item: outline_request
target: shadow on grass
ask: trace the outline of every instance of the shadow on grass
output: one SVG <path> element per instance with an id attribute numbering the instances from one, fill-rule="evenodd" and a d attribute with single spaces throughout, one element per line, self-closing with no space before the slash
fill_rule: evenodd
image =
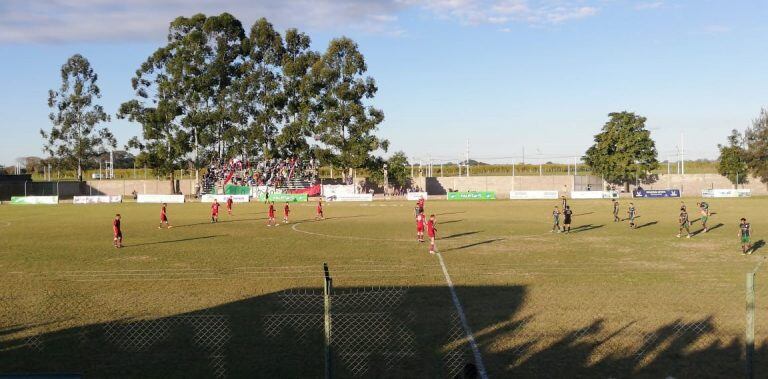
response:
<path id="1" fill-rule="evenodd" d="M 752 253 L 756 252 L 760 249 L 764 247 L 766 244 L 766 242 L 762 239 L 755 242 L 752 247 L 751 250 Z"/>
<path id="2" fill-rule="evenodd" d="M 717 229 L 725 225 L 723 223 L 719 223 L 715 225 L 709 228 L 708 228 L 707 232 Z M 704 232 L 704 228 L 702 228 L 698 230 L 693 232 L 691 236 L 695 236 L 699 234 Z"/>
<path id="3" fill-rule="evenodd" d="M 455 223 L 462 222 L 465 220 L 461 219 L 460 220 L 456 220 L 442 221 L 440 223 L 441 225 Z"/>
<path id="4" fill-rule="evenodd" d="M 584 225 L 581 225 L 577 227 L 570 230 L 570 233 L 579 233 L 589 231 L 600 228 L 604 227 L 605 225 L 603 224 L 599 225 L 588 224 Z"/>
<path id="5" fill-rule="evenodd" d="M 492 239 L 478 242 L 472 243 L 457 247 L 456 247 L 443 250 L 440 251 L 445 252 L 461 250 L 481 245 L 489 244 L 495 242 L 500 241 L 505 239 L 503 238 L 494 238 L 496 239 Z"/>
<path id="6" fill-rule="evenodd" d="M 653 221 L 637 226 L 636 229 L 639 229 L 658 224 L 658 221 Z"/>
<path id="7" fill-rule="evenodd" d="M 169 240 L 153 242 L 140 243 L 136 244 L 131 244 L 123 245 L 123 248 L 129 248 L 143 246 L 173 243 L 200 240 L 206 239 L 210 239 L 222 236 L 224 235 L 211 235 L 209 236 L 193 237 L 181 239 L 173 240 Z"/>
<path id="8" fill-rule="evenodd" d="M 214 224 L 218 223 L 219 224 L 231 223 L 240 222 L 256 221 L 265 220 L 268 218 L 264 217 L 262 218 L 247 219 L 227 220 L 220 220 Z M 209 221 L 205 222 L 195 223 L 192 224 L 174 225 L 173 228 L 181 228 L 195 226 L 204 225 L 208 225 L 213 224 Z"/>
<path id="9" fill-rule="evenodd" d="M 323 289 L 314 286 L 262 294 L 190 312 L 152 316 L 161 302 L 179 300 L 173 290 L 190 287 L 168 288 L 168 281 L 124 288 L 113 299 L 131 305 L 133 318 L 119 312 L 104 321 L 75 327 L 62 325 L 40 333 L 31 324 L 25 335 L 7 335 L 0 351 L 0 373 L 77 373 L 87 377 L 136 378 L 183 378 L 214 377 L 248 378 L 321 377 L 323 372 Z M 638 316 L 627 314 L 616 320 L 583 311 L 561 319 L 556 325 L 524 310 L 529 289 L 522 285 L 455 286 L 490 378 L 587 378 L 628 377 L 727 378 L 744 376 L 743 338 L 720 331 L 713 317 L 704 315 L 638 327 Z M 422 286 L 390 291 L 385 288 L 342 287 L 336 280 L 333 304 L 333 367 L 337 378 L 362 377 L 452 378 L 477 366 L 446 286 Z M 768 352 L 764 343 L 755 350 L 756 373 L 768 369 Z M 75 311 L 86 312 L 95 304 L 71 303 Z"/>
<path id="10" fill-rule="evenodd" d="M 450 235 L 443 237 L 438 238 L 442 240 L 457 238 L 472 235 L 482 232 L 480 231 L 469 231 L 471 232 L 466 232 L 458 233 Z"/>
<path id="11" fill-rule="evenodd" d="M 585 212 L 587 213 L 574 214 L 574 217 L 581 216 L 590 215 L 596 213 L 594 212 Z"/>

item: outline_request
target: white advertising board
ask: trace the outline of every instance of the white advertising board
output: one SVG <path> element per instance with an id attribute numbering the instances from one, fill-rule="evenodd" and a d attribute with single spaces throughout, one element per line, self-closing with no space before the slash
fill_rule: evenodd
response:
<path id="1" fill-rule="evenodd" d="M 148 194 L 137 194 L 137 203 L 184 203 L 184 195 L 170 195 Z"/>
<path id="2" fill-rule="evenodd" d="M 428 196 L 427 192 L 408 192 L 406 195 L 406 199 L 410 201 L 416 201 L 423 198 L 423 199 L 427 200 Z"/>
<path id="3" fill-rule="evenodd" d="M 510 191 L 509 195 L 509 199 L 515 200 L 534 199 L 558 199 L 559 195 L 558 191 Z"/>
<path id="4" fill-rule="evenodd" d="M 108 203 L 122 203 L 122 196 L 118 195 L 114 196 L 109 196 L 103 195 L 105 196 L 73 196 L 73 204 L 87 204 Z"/>
<path id="5" fill-rule="evenodd" d="M 709 189 L 707 190 L 702 190 L 701 193 L 702 197 L 709 198 L 730 198 L 747 197 L 751 197 L 751 189 Z"/>
<path id="6" fill-rule="evenodd" d="M 356 192 L 355 185 L 322 185 L 321 192 L 322 196 L 327 197 L 337 195 L 347 195 L 352 194 L 353 196 Z"/>
<path id="7" fill-rule="evenodd" d="M 58 204 L 58 196 L 11 196 L 11 204 Z"/>
<path id="8" fill-rule="evenodd" d="M 614 191 L 571 191 L 571 199 L 607 199 L 618 198 L 618 193 Z"/>
<path id="9" fill-rule="evenodd" d="M 325 200 L 329 202 L 349 202 L 353 201 L 364 202 L 368 202 L 373 201 L 373 194 L 337 194 L 329 196 L 324 196 Z"/>
<path id="10" fill-rule="evenodd" d="M 213 203 L 214 199 L 221 203 L 226 203 L 227 199 L 231 197 L 234 203 L 248 203 L 250 198 L 249 195 L 220 195 L 204 194 L 201 198 L 201 202 L 206 203 Z"/>

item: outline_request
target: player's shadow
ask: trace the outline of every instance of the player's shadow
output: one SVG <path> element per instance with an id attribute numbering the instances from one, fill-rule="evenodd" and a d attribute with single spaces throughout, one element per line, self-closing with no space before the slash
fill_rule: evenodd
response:
<path id="1" fill-rule="evenodd" d="M 764 247 L 766 244 L 766 242 L 762 239 L 757 241 L 753 244 L 751 249 L 752 253 L 756 252 L 760 249 Z"/>
<path id="2" fill-rule="evenodd" d="M 463 237 L 476 234 L 482 232 L 480 231 L 471 231 L 469 232 L 465 232 L 453 234 L 443 237 L 438 238 L 444 240 L 456 238 Z"/>
<path id="3" fill-rule="evenodd" d="M 197 223 L 177 225 L 174 225 L 173 228 L 180 228 L 196 226 L 204 225 L 217 224 L 221 224 L 241 222 L 256 221 L 267 220 L 266 216 L 261 218 L 244 219 L 228 220 L 220 220 L 215 223 L 211 223 L 210 221 Z"/>
<path id="4" fill-rule="evenodd" d="M 462 246 L 451 248 L 440 250 L 443 252 L 448 252 L 453 251 L 462 250 L 478 246 L 492 243 L 504 240 L 504 238 L 496 238 L 494 239 L 486 240 L 468 244 Z"/>
<path id="5" fill-rule="evenodd" d="M 506 378 L 664 378 L 730 378 L 744 376 L 744 338 L 719 325 L 724 320 L 698 311 L 657 321 L 633 312 L 610 312 L 604 317 L 604 310 L 586 300 L 582 306 L 538 308 L 543 314 L 531 309 L 531 289 L 524 285 L 422 286 L 407 288 L 370 287 L 344 287 L 341 277 L 334 280 L 331 357 L 336 377 L 451 378 L 480 367 L 451 297 L 456 294 L 489 377 Z M 71 291 L 49 307 L 61 311 L 98 312 L 100 321 L 71 327 L 62 322 L 42 333 L 31 323 L 23 332 L 5 335 L 0 356 L 0 373 L 76 373 L 86 377 L 138 377 L 171 378 L 214 377 L 248 378 L 321 377 L 324 369 L 323 318 L 323 288 L 313 286 L 266 293 L 181 313 L 161 311 L 182 300 L 184 292 L 211 293 L 224 282 L 173 282 L 157 280 L 100 289 L 98 294 L 124 305 L 112 313 L 105 312 L 93 298 L 76 292 L 89 289 L 56 280 L 57 291 Z M 758 342 L 755 352 L 755 373 L 768 371 L 768 345 Z M 238 277 L 236 287 L 244 282 Z"/>
<path id="6" fill-rule="evenodd" d="M 717 229 L 725 225 L 723 223 L 719 223 L 715 225 L 709 228 L 708 228 L 707 232 Z M 704 232 L 704 228 L 702 228 L 692 233 L 693 236 L 695 236 L 699 234 Z"/>
<path id="7" fill-rule="evenodd" d="M 587 213 L 575 214 L 574 213 L 574 217 L 579 216 L 584 216 L 594 214 L 594 212 L 585 212 Z"/>
<path id="8" fill-rule="evenodd" d="M 442 225 L 454 223 L 462 222 L 465 220 L 461 219 L 460 220 L 456 220 L 442 221 L 439 223 Z"/>
<path id="9" fill-rule="evenodd" d="M 637 226 L 636 229 L 639 229 L 651 226 L 658 224 L 658 221 L 653 221 L 640 225 Z"/>
<path id="10" fill-rule="evenodd" d="M 144 246 L 153 245 L 173 243 L 192 241 L 199 240 L 217 238 L 224 235 L 211 235 L 209 236 L 191 237 L 182 239 L 168 240 L 152 242 L 148 242 L 135 244 L 129 244 L 123 245 L 123 248 L 128 248 Z"/>
<path id="11" fill-rule="evenodd" d="M 586 225 L 581 225 L 570 230 L 570 233 L 579 233 L 593 230 L 604 227 L 604 224 L 597 225 L 589 224 L 584 224 Z"/>

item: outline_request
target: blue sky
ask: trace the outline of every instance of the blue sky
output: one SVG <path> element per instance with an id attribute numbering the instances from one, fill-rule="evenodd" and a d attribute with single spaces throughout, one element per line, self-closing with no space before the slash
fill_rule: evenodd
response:
<path id="1" fill-rule="evenodd" d="M 323 50 L 332 37 L 346 35 L 357 41 L 366 57 L 370 75 L 376 79 L 380 90 L 373 104 L 386 113 L 379 133 L 391 141 L 391 151 L 404 150 L 411 158 L 456 160 L 469 139 L 472 157 L 491 162 L 519 160 L 524 146 L 527 161 L 564 161 L 585 151 L 611 111 L 630 110 L 646 116 L 662 160 L 672 157 L 683 133 L 688 158 L 716 158 L 718 147 L 733 128 L 744 129 L 768 102 L 768 51 L 766 47 L 768 1 L 692 1 L 550 0 L 449 0 L 289 1 L 281 2 L 234 0 L 208 1 L 159 0 L 78 0 L 38 1 L 4 0 L 0 5 L 0 164 L 11 165 L 18 156 L 42 155 L 39 129 L 49 129 L 47 91 L 59 85 L 59 67 L 72 53 L 86 55 L 100 76 L 101 102 L 112 115 L 121 102 L 131 99 L 130 79 L 138 65 L 164 41 L 167 24 L 174 16 L 230 11 L 248 27 L 260 16 L 265 16 L 279 28 L 296 27 L 312 35 L 314 49 Z M 140 131 L 138 125 L 114 119 L 109 125 L 121 146 Z"/>

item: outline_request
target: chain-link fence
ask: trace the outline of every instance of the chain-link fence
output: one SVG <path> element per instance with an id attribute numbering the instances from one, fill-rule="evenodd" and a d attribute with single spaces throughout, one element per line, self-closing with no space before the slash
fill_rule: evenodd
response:
<path id="1" fill-rule="evenodd" d="M 322 267 L 260 268 L 225 274 L 206 270 L 175 270 L 61 273 L 46 277 L 7 276 L 0 291 L 0 373 L 22 372 L 29 373 L 71 372 L 90 377 L 321 377 L 329 362 L 333 378 L 392 377 L 429 377 L 462 378 L 478 377 L 477 364 L 455 305 L 441 273 L 409 283 L 388 280 L 386 275 L 407 275 L 407 266 L 383 266 L 365 269 L 329 267 L 334 286 L 326 290 Z M 744 273 L 715 276 L 688 271 L 669 275 L 653 271 L 585 275 L 567 271 L 545 276 L 542 270 L 467 265 L 449 269 L 489 377 L 743 377 L 747 371 L 749 336 L 749 292 Z M 763 266 L 754 274 L 754 348 L 752 356 L 754 378 L 768 374 L 768 280 Z"/>

